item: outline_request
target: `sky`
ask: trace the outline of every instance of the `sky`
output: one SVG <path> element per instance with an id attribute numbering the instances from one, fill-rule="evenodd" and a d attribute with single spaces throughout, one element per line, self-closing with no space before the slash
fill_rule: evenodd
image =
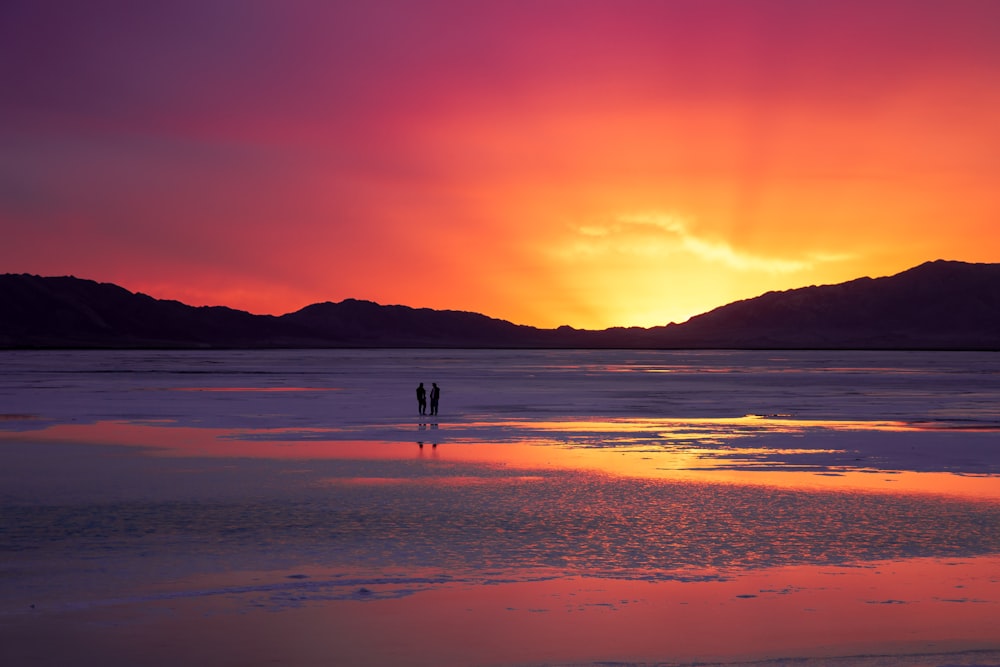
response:
<path id="1" fill-rule="evenodd" d="M 226 305 L 256 313 L 284 314 L 316 302 L 355 298 L 408 306 L 472 311 L 522 324 L 587 328 L 663 325 L 769 291 L 893 274 L 933 259 L 1000 262 L 1000 2 L 967 0 L 676 0 L 339 1 L 335 0 L 173 0 L 169 2 L 5 0 L 0 10 L 0 273 L 74 275 L 193 305 Z"/>

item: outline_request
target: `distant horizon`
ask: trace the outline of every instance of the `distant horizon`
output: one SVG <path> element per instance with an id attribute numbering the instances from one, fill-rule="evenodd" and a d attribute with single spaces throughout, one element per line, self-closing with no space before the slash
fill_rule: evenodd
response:
<path id="1" fill-rule="evenodd" d="M 627 329 L 632 328 L 649 329 L 671 325 L 683 324 L 692 318 L 705 314 L 734 303 L 763 296 L 766 292 L 739 300 L 716 305 L 681 322 L 667 322 L 647 326 L 629 325 L 612 325 L 599 329 L 590 329 L 564 324 L 551 327 L 545 327 L 507 320 L 482 311 L 453 308 L 433 308 L 426 306 L 397 303 L 384 303 L 368 299 L 348 296 L 338 300 L 326 299 L 315 301 L 289 311 L 278 313 L 263 313 L 248 311 L 222 303 L 193 304 L 179 299 L 166 296 L 159 296 L 131 288 L 130 286 L 84 276 L 69 275 L 59 276 L 46 276 L 25 271 L 23 275 L 32 275 L 42 278 L 71 278 L 116 286 L 135 294 L 142 294 L 160 301 L 176 301 L 188 306 L 199 307 L 221 307 L 248 313 L 252 315 L 280 317 L 297 312 L 309 307 L 325 303 L 338 304 L 351 301 L 370 303 L 384 307 L 400 307 L 415 310 L 430 310 L 440 312 L 462 312 L 480 315 L 493 319 L 542 330 L 554 330 L 567 327 L 582 331 L 603 331 L 609 329 Z M 837 283 L 829 283 L 825 285 L 835 285 L 866 278 L 872 279 L 887 278 L 929 264 L 940 263 L 979 264 L 983 265 L 998 264 L 994 262 L 965 262 L 957 260 L 939 258 L 925 261 L 896 273 L 885 276 L 859 276 Z M 783 292 L 814 287 L 819 287 L 824 285 L 802 285 L 772 292 Z"/>

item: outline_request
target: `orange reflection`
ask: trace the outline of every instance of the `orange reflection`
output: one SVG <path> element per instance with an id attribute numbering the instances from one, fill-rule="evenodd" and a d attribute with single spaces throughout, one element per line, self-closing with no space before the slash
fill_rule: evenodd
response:
<path id="1" fill-rule="evenodd" d="M 174 391 L 199 392 L 313 392 L 336 391 L 342 391 L 342 388 L 332 387 L 288 387 L 284 386 L 278 387 L 183 387 L 171 389 Z"/>
<path id="2" fill-rule="evenodd" d="M 624 432 L 647 433 L 659 430 L 669 432 L 671 436 L 683 429 L 700 432 L 710 430 L 719 432 L 719 437 L 739 437 L 745 433 L 762 431 L 788 433 L 799 433 L 811 429 L 822 429 L 838 431 L 871 431 L 912 432 L 939 429 L 980 431 L 985 427 L 962 427 L 931 422 L 917 423 L 890 420 L 872 421 L 850 420 L 795 420 L 782 415 L 772 416 L 746 415 L 742 417 L 686 418 L 634 418 L 590 420 L 535 421 L 527 420 L 512 420 L 488 423 L 500 427 L 529 427 L 535 430 L 565 431 L 571 429 L 592 432 Z"/>
<path id="3" fill-rule="evenodd" d="M 864 466 L 790 464 L 779 459 L 801 453 L 812 455 L 839 451 L 817 448 L 744 447 L 719 449 L 709 446 L 712 440 L 700 434 L 697 444 L 683 446 L 684 434 L 669 433 L 670 445 L 639 440 L 606 446 L 574 444 L 552 438 L 524 438 L 506 442 L 493 442 L 451 436 L 452 429 L 410 430 L 408 443 L 395 439 L 336 439 L 344 434 L 334 429 L 249 429 L 199 428 L 157 423 L 103 422 L 92 424 L 63 424 L 32 432 L 0 433 L 0 440 L 11 440 L 147 447 L 157 456 L 192 457 L 243 457 L 277 459 L 334 459 L 379 460 L 426 458 L 434 461 L 477 464 L 527 470 L 565 469 L 641 478 L 810 489 L 942 494 L 987 499 L 1000 499 L 1000 484 L 996 475 L 879 469 L 872 462 Z M 710 431 L 708 420 L 587 421 L 583 422 L 531 422 L 532 429 L 559 433 L 560 426 L 577 434 L 584 425 L 588 432 L 617 431 L 683 424 Z M 711 420 L 716 424 L 760 424 L 761 418 Z M 723 431 L 711 434 L 721 442 L 741 435 Z M 837 427 L 861 429 L 858 422 L 830 422 Z M 522 422 L 491 423 L 493 427 L 515 426 Z M 454 432 L 462 434 L 461 428 L 476 427 L 476 423 L 458 426 Z M 786 420 L 777 420 L 779 433 Z"/>

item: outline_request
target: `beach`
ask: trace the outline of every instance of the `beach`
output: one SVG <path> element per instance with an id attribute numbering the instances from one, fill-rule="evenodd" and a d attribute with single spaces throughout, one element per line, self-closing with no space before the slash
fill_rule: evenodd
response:
<path id="1" fill-rule="evenodd" d="M 0 662 L 6 665 L 598 665 L 1000 665 L 1000 358 L 990 353 L 657 351 L 309 350 L 303 351 L 1 352 L 5 373 L 0 383 Z M 419 415 L 414 390 L 420 382 L 442 386 L 440 415 Z"/>

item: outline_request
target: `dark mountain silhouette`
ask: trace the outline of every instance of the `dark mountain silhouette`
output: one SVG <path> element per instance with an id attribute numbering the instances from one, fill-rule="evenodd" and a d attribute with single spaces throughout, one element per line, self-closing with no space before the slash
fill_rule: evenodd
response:
<path id="1" fill-rule="evenodd" d="M 70 277 L 45 277 L 6 274 L 0 277 L 0 345 L 7 347 L 83 347 L 216 346 L 266 343 L 269 339 L 280 340 L 285 328 L 273 317 L 256 315 L 224 307 L 192 307 L 176 301 L 158 300 L 143 294 L 135 294 L 115 285 Z"/>
<path id="2" fill-rule="evenodd" d="M 194 307 L 127 291 L 119 286 L 70 277 L 44 277 L 22 274 L 0 274 L 0 348 L 227 348 L 386 347 L 557 348 L 561 347 L 638 348 L 885 349 L 1000 349 L 1000 264 L 974 264 L 938 260 L 893 276 L 775 292 L 724 306 L 679 324 L 648 328 L 614 328 L 596 331 L 569 328 L 542 329 L 514 324 L 475 313 L 388 306 L 351 299 L 338 303 L 322 302 L 282 316 L 256 315 L 224 307 Z"/>
<path id="3" fill-rule="evenodd" d="M 384 306 L 368 301 L 348 299 L 338 303 L 325 302 L 308 306 L 298 311 L 282 316 L 281 321 L 289 324 L 304 335 L 316 340 L 337 341 L 344 345 L 382 347 L 412 346 L 449 347 L 498 347 L 542 344 L 545 336 L 544 330 L 518 325 L 476 313 L 446 310 L 440 311 L 424 308 L 417 309 L 398 305 Z"/>
<path id="4" fill-rule="evenodd" d="M 691 319 L 664 338 L 672 345 L 708 347 L 793 348 L 924 349 L 1000 349 L 1000 264 L 974 264 L 941 260 L 927 263 L 893 276 L 875 279 L 863 278 L 836 285 L 816 286 L 766 294 L 752 299 L 732 303 Z"/>

